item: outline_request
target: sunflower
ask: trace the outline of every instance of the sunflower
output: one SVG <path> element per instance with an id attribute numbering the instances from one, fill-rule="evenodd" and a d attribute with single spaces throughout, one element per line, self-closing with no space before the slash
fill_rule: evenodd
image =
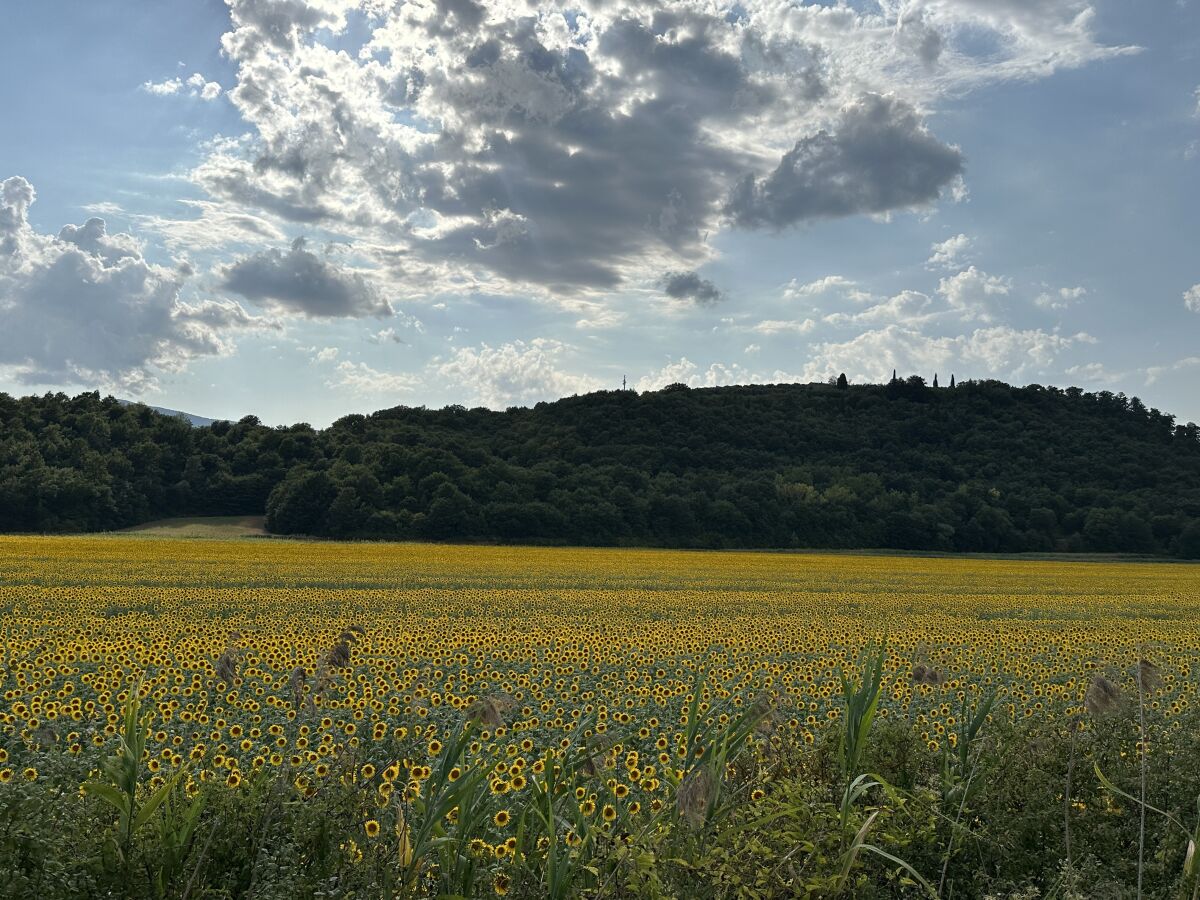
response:
<path id="1" fill-rule="evenodd" d="M 374 819 L 369 819 L 364 824 L 364 829 L 367 837 L 373 839 L 379 836 L 380 830 L 380 825 L 378 821 Z"/>
<path id="2" fill-rule="evenodd" d="M 493 888 L 495 893 L 500 896 L 504 896 L 508 894 L 511 882 L 509 876 L 502 872 L 496 874 L 493 880 Z"/>
<path id="3" fill-rule="evenodd" d="M 502 828 L 507 826 L 511 820 L 511 816 L 508 810 L 504 809 L 501 809 L 494 814 L 493 821 L 496 826 Z"/>

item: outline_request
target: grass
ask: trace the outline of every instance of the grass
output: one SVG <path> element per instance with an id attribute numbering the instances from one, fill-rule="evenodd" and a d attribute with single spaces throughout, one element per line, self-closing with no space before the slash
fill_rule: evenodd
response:
<path id="1" fill-rule="evenodd" d="M 148 537 L 216 539 L 229 539 L 267 536 L 265 525 L 265 516 L 234 516 L 230 517 L 185 517 L 156 520 L 120 530 L 117 534 L 131 534 Z"/>

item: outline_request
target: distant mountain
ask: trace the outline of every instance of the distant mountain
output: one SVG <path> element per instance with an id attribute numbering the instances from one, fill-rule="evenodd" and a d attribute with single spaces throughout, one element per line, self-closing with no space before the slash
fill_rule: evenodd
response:
<path id="1" fill-rule="evenodd" d="M 977 380 L 937 389 L 915 377 L 876 385 L 782 384 L 693 389 L 677 384 L 656 392 L 606 391 L 501 412 L 452 406 L 439 410 L 403 407 L 343 417 L 322 431 L 305 424 L 267 428 L 253 415 L 204 427 L 94 394 L 12 398 L 0 393 L 0 531 L 80 531 L 113 529 L 164 517 L 265 515 L 269 532 L 337 537 L 720 548 L 868 548 L 968 552 L 1123 552 L 1200 557 L 1200 429 L 1121 394 Z"/>
<path id="2" fill-rule="evenodd" d="M 217 420 L 177 410 L 144 404 L 142 404 L 163 415 L 176 418 L 180 417 L 185 419 L 194 427 L 206 427 L 211 425 Z M 139 405 L 140 401 L 119 400 L 120 404 L 129 406 L 134 405 Z"/>

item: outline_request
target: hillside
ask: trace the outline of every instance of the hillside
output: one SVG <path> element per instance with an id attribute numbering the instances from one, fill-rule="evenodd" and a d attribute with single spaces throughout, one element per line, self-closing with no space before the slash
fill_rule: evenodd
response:
<path id="1" fill-rule="evenodd" d="M 212 425 L 216 420 L 186 412 L 162 407 L 152 406 L 149 408 L 163 415 L 174 417 L 181 417 L 194 427 L 204 427 Z M 123 405 L 135 405 L 134 401 L 120 400 Z"/>
<path id="2" fill-rule="evenodd" d="M 937 389 L 914 378 L 883 386 L 781 385 L 691 389 L 676 385 L 655 393 L 603 392 L 511 410 L 398 408 L 345 417 L 321 432 L 303 424 L 269 429 L 252 417 L 201 427 L 94 394 L 0 399 L 0 529 L 8 531 L 74 531 L 112 529 L 170 516 L 263 514 L 270 532 L 335 536 L 705 547 L 862 547 L 965 551 L 1135 552 L 1200 557 L 1200 430 L 1124 396 L 984 381 Z"/>

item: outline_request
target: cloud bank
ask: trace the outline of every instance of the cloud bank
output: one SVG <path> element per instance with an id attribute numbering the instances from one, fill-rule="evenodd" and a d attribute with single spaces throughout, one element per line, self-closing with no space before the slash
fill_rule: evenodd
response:
<path id="1" fill-rule="evenodd" d="M 109 234 L 103 219 L 93 217 L 80 225 L 65 225 L 57 237 L 36 232 L 27 219 L 37 193 L 23 177 L 12 177 L 0 183 L 0 320 L 0 362 L 22 384 L 79 384 L 140 392 L 153 385 L 156 371 L 177 370 L 194 358 L 229 353 L 231 331 L 266 325 L 234 302 L 213 300 L 185 303 L 179 295 L 190 273 L 186 267 L 169 268 L 146 261 L 139 242 L 130 234 Z"/>

